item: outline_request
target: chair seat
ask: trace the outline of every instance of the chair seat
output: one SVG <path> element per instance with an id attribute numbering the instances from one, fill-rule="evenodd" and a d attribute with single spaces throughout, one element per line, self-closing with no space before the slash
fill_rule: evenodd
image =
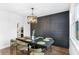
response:
<path id="1" fill-rule="evenodd" d="M 42 52 L 31 52 L 30 55 L 44 55 L 44 53 Z"/>
<path id="2" fill-rule="evenodd" d="M 18 50 L 26 50 L 27 52 L 28 48 L 27 47 L 23 47 Z"/>
<path id="3" fill-rule="evenodd" d="M 22 55 L 28 54 L 28 50 L 27 46 L 18 46 L 17 48 L 17 52 L 15 53 L 19 54 L 23 54 Z"/>
<path id="4" fill-rule="evenodd" d="M 33 49 L 31 53 L 29 54 L 32 55 L 44 55 L 44 51 L 43 53 L 41 48 L 37 49 Z"/>

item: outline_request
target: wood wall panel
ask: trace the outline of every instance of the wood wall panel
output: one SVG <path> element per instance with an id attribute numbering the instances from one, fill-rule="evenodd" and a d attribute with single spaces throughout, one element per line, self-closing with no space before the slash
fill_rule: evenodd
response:
<path id="1" fill-rule="evenodd" d="M 55 42 L 55 46 L 56 45 L 68 48 L 69 46 L 69 11 L 67 11 L 59 13 L 46 16 L 40 17 L 38 19 L 38 23 L 35 25 L 31 25 L 31 32 L 34 28 L 36 31 L 36 36 L 50 37 L 54 38 Z"/>

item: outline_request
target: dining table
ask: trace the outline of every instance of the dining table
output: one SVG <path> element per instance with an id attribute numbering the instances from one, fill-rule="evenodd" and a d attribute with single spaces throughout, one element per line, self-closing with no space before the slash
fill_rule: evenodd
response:
<path id="1" fill-rule="evenodd" d="M 23 42 L 28 43 L 28 51 L 29 53 L 29 48 L 30 44 L 33 48 L 35 48 L 38 47 L 36 48 L 46 49 L 50 47 L 54 44 L 54 39 L 52 38 L 48 38 L 38 37 L 33 40 L 30 38 L 24 37 L 20 37 L 15 39 Z"/>

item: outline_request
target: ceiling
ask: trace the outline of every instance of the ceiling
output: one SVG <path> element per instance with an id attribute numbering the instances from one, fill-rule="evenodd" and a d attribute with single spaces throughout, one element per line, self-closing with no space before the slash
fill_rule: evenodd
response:
<path id="1" fill-rule="evenodd" d="M 66 11 L 70 10 L 69 9 L 69 5 L 71 4 L 65 3 L 0 3 L 0 10 L 6 11 L 18 14 L 24 16 L 25 16 L 31 15 L 31 8 L 34 8 L 34 15 L 38 16 L 38 17 L 52 14 L 61 12 Z"/>

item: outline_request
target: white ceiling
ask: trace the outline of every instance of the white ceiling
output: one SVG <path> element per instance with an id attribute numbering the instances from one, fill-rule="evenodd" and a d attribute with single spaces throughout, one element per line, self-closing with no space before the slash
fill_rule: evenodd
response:
<path id="1" fill-rule="evenodd" d="M 52 14 L 61 12 L 69 10 L 69 5 L 71 4 L 65 3 L 37 3 L 39 4 L 35 3 L 0 3 L 0 10 L 2 10 L 15 13 L 25 16 L 31 15 L 31 8 L 34 8 L 34 14 L 39 17 L 39 16 L 43 16 Z"/>

